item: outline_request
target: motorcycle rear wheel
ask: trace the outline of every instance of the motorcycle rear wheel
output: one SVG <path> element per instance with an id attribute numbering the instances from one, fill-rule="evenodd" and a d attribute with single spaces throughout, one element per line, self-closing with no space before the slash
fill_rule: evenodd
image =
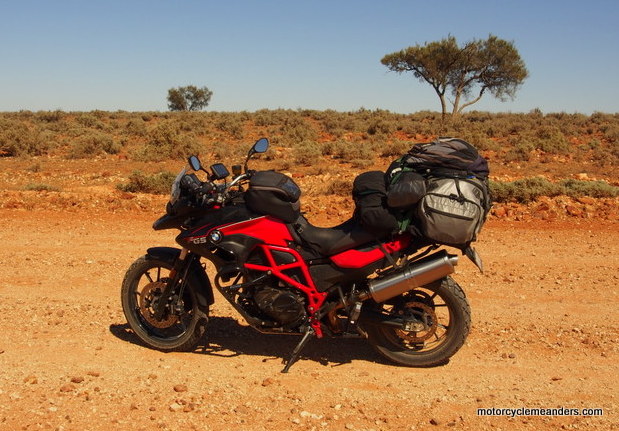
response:
<path id="1" fill-rule="evenodd" d="M 425 323 L 419 323 L 417 327 L 404 329 L 384 324 L 361 324 L 368 336 L 368 340 L 378 353 L 389 360 L 402 365 L 414 367 L 431 367 L 446 363 L 463 345 L 469 332 L 471 323 L 470 308 L 464 292 L 458 284 L 449 276 L 441 280 L 408 292 L 387 303 L 373 304 L 371 308 L 373 313 L 379 312 L 385 318 L 414 318 Z"/>
<path id="2" fill-rule="evenodd" d="M 152 302 L 157 299 L 166 283 L 169 279 L 168 275 L 173 266 L 173 262 L 152 256 L 145 255 L 134 262 L 127 271 L 122 284 L 121 295 L 122 308 L 129 325 L 136 335 L 148 346 L 161 351 L 192 351 L 204 334 L 208 317 L 207 312 L 199 307 L 196 292 L 197 287 L 190 277 L 187 281 L 179 308 L 176 312 L 168 312 L 160 319 L 155 319 Z"/>

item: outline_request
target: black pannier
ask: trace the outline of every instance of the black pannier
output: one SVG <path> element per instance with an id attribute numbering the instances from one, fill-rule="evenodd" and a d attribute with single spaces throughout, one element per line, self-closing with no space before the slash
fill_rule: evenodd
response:
<path id="1" fill-rule="evenodd" d="M 361 174 L 356 177 L 353 183 L 353 188 L 352 192 L 355 203 L 355 211 L 354 216 L 365 230 L 377 237 L 383 237 L 389 235 L 398 231 L 399 225 L 397 219 L 389 210 L 386 203 L 387 195 L 386 191 L 385 174 L 381 171 L 369 171 Z"/>
<path id="2" fill-rule="evenodd" d="M 417 172 L 423 175 L 454 177 L 454 176 L 461 177 L 474 176 L 480 179 L 486 179 L 490 173 L 486 159 L 482 157 L 474 146 L 463 140 L 456 138 L 440 137 L 432 142 L 414 145 L 408 153 L 400 160 L 407 166 L 412 168 Z"/>
<path id="3" fill-rule="evenodd" d="M 251 177 L 248 190 L 245 194 L 245 201 L 247 206 L 253 211 L 259 214 L 274 216 L 288 223 L 296 221 L 300 214 L 300 200 L 301 191 L 297 184 L 289 177 L 281 173 L 273 171 L 258 171 Z"/>
<path id="4" fill-rule="evenodd" d="M 401 231 L 406 230 L 419 234 L 432 242 L 465 248 L 475 240 L 485 220 L 491 204 L 488 189 L 488 180 L 489 170 L 487 162 L 477 151 L 474 146 L 463 140 L 454 138 L 439 138 L 433 142 L 414 145 L 408 153 L 392 163 L 386 174 L 388 204 L 398 216 Z"/>
<path id="5" fill-rule="evenodd" d="M 426 193 L 426 185 L 425 178 L 421 175 L 412 171 L 405 171 L 398 174 L 389 185 L 387 192 L 387 203 L 389 207 L 398 209 L 411 207 L 417 203 Z"/>

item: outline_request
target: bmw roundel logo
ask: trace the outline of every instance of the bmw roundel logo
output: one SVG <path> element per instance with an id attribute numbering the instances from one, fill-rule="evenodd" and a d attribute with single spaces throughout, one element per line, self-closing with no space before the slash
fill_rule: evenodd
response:
<path id="1" fill-rule="evenodd" d="M 222 240 L 223 236 L 223 235 L 219 230 L 215 230 L 210 233 L 210 241 L 213 243 L 218 243 Z"/>

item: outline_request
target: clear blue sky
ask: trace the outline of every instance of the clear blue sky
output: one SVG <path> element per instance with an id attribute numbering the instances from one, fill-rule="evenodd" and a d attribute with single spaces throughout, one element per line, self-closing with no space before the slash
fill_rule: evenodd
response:
<path id="1" fill-rule="evenodd" d="M 87 111 L 92 110 L 167 111 L 167 89 L 190 84 L 207 87 L 215 93 L 207 110 L 232 111 L 285 108 L 349 111 L 380 108 L 403 113 L 440 109 L 439 101 L 431 87 L 408 74 L 399 75 L 389 71 L 379 61 L 384 55 L 417 44 L 439 40 L 451 34 L 461 43 L 494 35 L 514 43 L 531 74 L 512 101 L 501 102 L 488 95 L 471 108 L 496 112 L 527 112 L 535 108 L 547 112 L 619 112 L 619 1 L 615 0 L 475 0 L 409 1 L 399 0 L 176 0 L 0 0 L 0 111 L 43 110 Z"/>

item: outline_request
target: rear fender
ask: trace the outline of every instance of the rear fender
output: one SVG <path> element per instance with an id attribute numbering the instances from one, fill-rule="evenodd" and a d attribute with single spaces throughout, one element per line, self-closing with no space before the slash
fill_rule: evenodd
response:
<path id="1" fill-rule="evenodd" d="M 200 265 L 198 260 L 194 260 L 192 263 L 189 271 L 188 282 L 194 286 L 199 286 L 200 288 L 195 291 L 200 308 L 208 311 L 208 307 L 214 303 L 214 297 L 211 283 L 203 267 Z M 180 254 L 181 250 L 177 248 L 169 247 L 156 247 L 147 249 L 147 258 L 151 257 L 166 261 L 174 265 L 174 263 Z"/>

